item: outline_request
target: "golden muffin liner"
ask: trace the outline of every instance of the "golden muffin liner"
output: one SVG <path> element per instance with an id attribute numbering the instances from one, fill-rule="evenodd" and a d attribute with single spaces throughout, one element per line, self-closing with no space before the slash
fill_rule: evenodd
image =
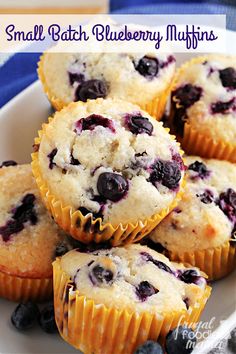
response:
<path id="1" fill-rule="evenodd" d="M 234 270 L 236 266 L 236 242 L 234 246 L 228 241 L 221 246 L 219 246 L 214 248 L 189 252 L 185 252 L 181 253 L 178 252 L 168 251 L 168 256 L 170 260 L 179 262 L 186 263 L 199 268 L 208 275 L 208 280 L 217 280 L 224 277 Z"/>
<path id="2" fill-rule="evenodd" d="M 74 210 L 71 205 L 63 205 L 61 201 L 51 192 L 46 182 L 43 178 L 40 170 L 38 156 L 38 151 L 32 153 L 32 171 L 39 189 L 42 198 L 47 208 L 52 215 L 55 221 L 64 231 L 68 233 L 74 238 L 84 243 L 88 243 L 93 242 L 98 243 L 105 242 L 109 240 L 112 246 L 117 246 L 123 244 L 127 244 L 140 241 L 143 237 L 151 232 L 164 218 L 168 214 L 177 206 L 183 194 L 185 182 L 183 177 L 182 179 L 179 190 L 175 198 L 169 207 L 154 215 L 144 220 L 140 220 L 135 223 L 119 224 L 115 227 L 110 223 L 103 223 L 102 218 L 93 219 L 90 213 L 85 216 L 78 210 Z M 42 129 L 38 132 L 38 136 L 35 140 L 34 146 L 39 146 L 41 141 L 42 136 L 45 132 L 47 124 L 43 124 Z M 49 119 L 49 123 L 54 119 L 50 117 Z M 170 137 L 175 140 L 174 136 Z M 182 150 L 179 154 L 183 154 Z M 169 129 L 165 129 L 169 132 Z"/>
<path id="3" fill-rule="evenodd" d="M 171 92 L 172 88 L 172 83 L 168 84 L 170 85 L 167 85 L 166 89 L 155 97 L 153 100 L 145 104 L 135 103 L 140 106 L 140 108 L 144 110 L 149 113 L 152 117 L 159 121 L 161 120 L 165 112 L 167 102 Z"/>
<path id="4" fill-rule="evenodd" d="M 21 277 L 5 273 L 0 271 L 0 296 L 9 300 L 19 302 L 25 302 L 30 300 L 40 302 L 52 298 L 53 292 L 53 282 L 52 278 L 33 278 Z"/>
<path id="5" fill-rule="evenodd" d="M 157 338 L 164 341 L 166 335 L 170 329 L 174 328 L 183 323 L 188 324 L 192 327 L 197 323 L 211 292 L 211 288 L 207 286 L 201 299 L 192 307 L 187 310 L 172 312 L 163 312 L 162 314 L 145 312 L 140 313 L 125 309 L 118 309 L 114 307 L 107 307 L 102 304 L 95 304 L 94 300 L 88 298 L 80 294 L 79 290 L 75 290 L 73 283 L 68 275 L 62 270 L 59 258 L 53 263 L 54 277 L 54 299 L 55 315 L 56 321 L 60 334 L 64 340 L 76 348 L 87 354 L 130 354 L 134 352 L 137 347 L 148 339 L 157 340 Z"/>
<path id="6" fill-rule="evenodd" d="M 222 160 L 227 160 L 231 162 L 236 162 L 236 144 L 234 147 L 232 144 L 220 141 L 216 141 L 209 137 L 203 135 L 193 128 L 187 123 L 185 123 L 184 128 L 184 133 L 183 138 L 179 137 L 178 138 L 184 151 L 190 155 L 195 155 L 200 156 L 206 158 L 214 158 Z"/>
<path id="7" fill-rule="evenodd" d="M 199 132 L 194 128 L 187 122 L 185 122 L 184 127 L 183 137 L 177 135 L 178 141 L 180 142 L 183 149 L 187 154 L 192 155 L 196 155 L 207 158 L 214 158 L 222 160 L 227 160 L 232 162 L 236 162 L 236 144 L 234 145 L 228 142 L 216 140 Z M 177 71 L 174 79 L 173 88 L 172 92 L 175 90 L 177 85 L 178 79 L 185 70 L 190 66 L 196 64 L 201 63 L 211 58 L 217 59 L 223 57 L 220 55 L 213 55 L 195 57 L 188 61 L 181 66 Z M 173 124 L 174 110 L 172 104 L 170 115 L 170 123 L 171 129 L 174 133 L 175 129 Z"/>
<path id="8" fill-rule="evenodd" d="M 134 103 L 133 101 L 133 103 L 138 105 L 142 109 L 146 111 L 157 120 L 161 120 L 164 114 L 166 106 L 166 104 L 172 88 L 172 83 L 169 83 L 163 91 L 159 94 L 154 99 L 147 103 L 143 104 L 139 104 L 138 102 Z M 44 53 L 40 58 L 40 60 L 38 63 L 38 76 L 43 86 L 44 91 L 55 110 L 59 111 L 63 108 L 69 104 L 70 103 L 65 103 L 64 101 L 59 98 L 54 96 L 51 91 L 48 85 L 47 84 L 43 69 L 45 57 Z"/>

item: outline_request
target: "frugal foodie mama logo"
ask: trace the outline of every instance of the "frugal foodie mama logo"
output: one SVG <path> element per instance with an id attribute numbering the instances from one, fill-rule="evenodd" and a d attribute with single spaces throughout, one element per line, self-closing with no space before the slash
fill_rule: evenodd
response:
<path id="1" fill-rule="evenodd" d="M 184 317 L 182 316 L 179 320 L 176 330 L 175 336 L 174 340 L 175 339 L 176 341 L 179 335 L 179 328 L 182 327 L 181 334 L 181 336 L 186 344 L 186 349 L 194 349 L 197 344 L 198 347 L 202 346 L 200 342 L 208 338 L 211 333 L 213 332 L 214 328 L 214 323 L 216 319 L 214 316 L 210 321 L 201 321 L 197 323 L 193 322 L 193 323 L 184 322 Z M 187 328 L 193 328 L 194 330 L 193 332 L 189 332 Z"/>

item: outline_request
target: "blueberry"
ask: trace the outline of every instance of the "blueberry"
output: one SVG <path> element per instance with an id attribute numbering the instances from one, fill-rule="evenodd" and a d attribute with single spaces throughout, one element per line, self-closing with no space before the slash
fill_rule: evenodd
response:
<path id="1" fill-rule="evenodd" d="M 236 222 L 236 193 L 233 189 L 229 188 L 226 192 L 222 192 L 219 197 L 219 199 L 217 202 L 220 208 L 224 213 L 232 222 Z"/>
<path id="2" fill-rule="evenodd" d="M 186 166 L 185 166 L 182 158 L 180 154 L 178 153 L 172 153 L 172 160 L 177 163 L 182 171 L 185 171 L 186 170 Z"/>
<path id="3" fill-rule="evenodd" d="M 195 86 L 194 86 L 190 84 L 186 84 L 185 86 L 180 87 L 176 90 L 173 92 L 172 99 L 174 98 L 175 104 L 176 106 L 176 104 L 185 108 L 186 109 L 188 108 L 198 101 L 199 101 L 202 95 L 202 88 Z"/>
<path id="4" fill-rule="evenodd" d="M 201 202 L 205 204 L 211 204 L 214 200 L 214 196 L 213 192 L 209 190 L 205 190 L 202 194 L 197 194 L 196 196 L 200 198 Z"/>
<path id="5" fill-rule="evenodd" d="M 4 242 L 5 242 L 9 241 L 10 237 L 12 234 L 16 234 L 20 232 L 24 229 L 24 225 L 21 223 L 15 220 L 9 220 L 5 225 L 0 227 L 0 235 L 1 235 Z"/>
<path id="6" fill-rule="evenodd" d="M 24 303 L 26 304 L 21 303 L 16 307 L 12 314 L 11 319 L 13 326 L 19 330 L 26 330 L 30 328 L 32 328 L 35 323 L 38 316 L 39 312 L 37 305 L 31 302 Z"/>
<path id="7" fill-rule="evenodd" d="M 231 331 L 230 336 L 230 338 L 228 340 L 228 346 L 233 353 L 236 353 L 236 329 L 235 327 L 233 331 Z"/>
<path id="8" fill-rule="evenodd" d="M 191 164 L 188 166 L 188 170 L 192 170 L 191 171 L 197 172 L 199 178 L 203 179 L 209 176 L 210 175 L 210 171 L 209 171 L 204 163 L 197 161 L 195 161 L 195 162 Z"/>
<path id="9" fill-rule="evenodd" d="M 49 304 L 43 308 L 38 319 L 40 327 L 47 333 L 55 333 L 58 331 L 57 328 L 55 320 L 54 308 L 53 304 Z"/>
<path id="10" fill-rule="evenodd" d="M 78 159 L 74 158 L 72 154 L 71 155 L 71 159 L 70 164 L 76 166 L 80 165 L 80 163 Z"/>
<path id="11" fill-rule="evenodd" d="M 53 169 L 54 165 L 56 165 L 53 161 L 56 154 L 57 154 L 58 150 L 57 148 L 53 149 L 47 156 L 49 159 L 49 168 L 52 169 Z"/>
<path id="12" fill-rule="evenodd" d="M 162 69 L 166 67 L 175 62 L 176 62 L 176 60 L 174 56 L 170 55 L 169 55 L 166 61 L 160 63 L 160 68 Z"/>
<path id="13" fill-rule="evenodd" d="M 100 174 L 98 178 L 97 184 L 97 188 L 100 195 L 105 198 L 114 202 L 116 202 L 120 200 L 127 194 L 128 188 L 128 183 L 126 179 L 120 175 L 115 173 L 105 172 L 101 174 Z"/>
<path id="14" fill-rule="evenodd" d="M 174 274 L 170 267 L 169 267 L 163 262 L 157 260 L 153 260 L 153 264 L 157 266 L 158 268 L 167 272 L 171 274 Z"/>
<path id="15" fill-rule="evenodd" d="M 179 182 L 181 178 L 181 173 L 179 165 L 174 161 L 175 162 L 161 160 L 157 160 L 155 164 L 151 166 L 152 171 L 150 175 L 149 180 L 155 186 L 157 181 L 158 182 L 170 189 L 174 190 L 175 189 L 179 186 Z"/>
<path id="16" fill-rule="evenodd" d="M 76 90 L 75 95 L 75 101 L 81 101 L 85 102 L 89 99 L 104 98 L 107 96 L 108 91 L 107 86 L 104 81 L 95 79 L 93 79 L 84 82 L 80 84 Z"/>
<path id="17" fill-rule="evenodd" d="M 34 195 L 29 193 L 29 194 L 25 195 L 21 202 L 21 204 L 17 207 L 12 210 L 12 217 L 5 225 L 0 227 L 0 235 L 2 235 L 3 241 L 7 242 L 12 234 L 14 234 L 18 233 L 24 229 L 24 223 L 29 222 L 33 225 L 37 224 L 38 218 L 35 211 L 34 204 L 36 199 Z"/>
<path id="18" fill-rule="evenodd" d="M 160 344 L 154 341 L 150 340 L 148 340 L 143 344 L 138 347 L 134 353 L 135 354 L 164 354 L 164 352 Z"/>
<path id="19" fill-rule="evenodd" d="M 36 197 L 31 193 L 30 193 L 26 195 L 25 196 L 22 200 L 21 205 L 20 204 L 17 208 L 13 209 L 13 214 L 12 218 L 23 224 L 29 221 L 30 221 L 31 224 L 34 225 L 36 224 L 38 219 L 35 212 L 34 208 L 34 204 L 36 200 Z"/>
<path id="20" fill-rule="evenodd" d="M 13 160 L 6 160 L 8 161 L 3 161 L 1 165 L 0 164 L 0 168 L 4 167 L 15 166 L 18 164 Z"/>
<path id="21" fill-rule="evenodd" d="M 136 70 L 143 76 L 151 79 L 155 77 L 158 73 L 159 69 L 159 63 L 157 59 L 146 56 L 145 56 L 141 58 L 138 63 L 135 67 Z"/>
<path id="22" fill-rule="evenodd" d="M 90 131 L 94 130 L 97 126 L 102 126 L 102 127 L 110 129 L 114 134 L 115 130 L 113 122 L 111 120 L 100 115 L 94 114 L 91 115 L 85 118 L 82 118 L 75 123 L 76 130 L 75 128 L 75 130 L 77 134 L 79 134 L 83 131 L 86 130 L 90 130 Z"/>
<path id="23" fill-rule="evenodd" d="M 92 201 L 94 201 L 102 205 L 106 204 L 106 199 L 103 197 L 99 195 L 95 195 L 92 197 Z"/>
<path id="24" fill-rule="evenodd" d="M 149 254 L 146 252 L 141 252 L 141 256 L 147 261 L 151 262 L 160 269 L 165 271 L 171 274 L 175 274 L 174 273 L 164 262 L 159 261 L 155 259 Z"/>
<path id="25" fill-rule="evenodd" d="M 217 102 L 212 104 L 211 106 L 211 110 L 213 114 L 221 113 L 222 114 L 227 114 L 231 108 L 235 108 L 235 100 L 234 98 L 226 102 L 220 101 Z"/>
<path id="26" fill-rule="evenodd" d="M 94 285 L 105 284 L 107 284 L 112 285 L 112 284 L 114 281 L 114 275 L 112 271 L 108 269 L 104 269 L 103 267 L 99 265 L 95 265 L 95 268 L 94 266 L 89 274 L 90 279 Z"/>
<path id="27" fill-rule="evenodd" d="M 68 246 L 64 243 L 66 242 L 63 242 L 61 243 L 56 246 L 55 253 L 55 257 L 60 257 L 67 253 L 69 250 Z"/>
<path id="28" fill-rule="evenodd" d="M 234 68 L 230 67 L 226 68 L 222 70 L 219 70 L 219 74 L 220 78 L 221 81 L 223 86 L 232 89 L 236 89 L 236 71 Z"/>
<path id="29" fill-rule="evenodd" d="M 84 75 L 80 73 L 68 72 L 69 80 L 70 81 L 70 85 L 73 85 L 75 81 L 76 82 L 79 83 L 83 82 L 85 77 L 84 76 Z"/>
<path id="30" fill-rule="evenodd" d="M 196 344 L 196 337 L 194 332 L 192 329 L 185 326 L 180 326 L 172 330 L 167 334 L 166 339 L 166 350 L 167 354 L 190 354 L 193 350 Z"/>
<path id="31" fill-rule="evenodd" d="M 184 125 L 187 120 L 187 115 L 186 110 L 196 102 L 199 101 L 202 95 L 202 88 L 189 84 L 185 84 L 187 85 L 180 87 L 173 92 L 172 95 L 172 101 L 174 108 L 174 116 L 173 121 L 176 131 L 178 135 L 183 136 L 184 130 Z"/>
<path id="32" fill-rule="evenodd" d="M 127 115 L 126 122 L 128 128 L 132 133 L 136 135 L 140 134 L 144 134 L 152 135 L 153 130 L 153 126 L 149 119 L 138 115 Z"/>
<path id="33" fill-rule="evenodd" d="M 136 293 L 139 298 L 143 303 L 144 300 L 145 302 L 147 298 L 159 292 L 160 291 L 153 286 L 147 281 L 142 281 L 136 288 Z"/>
<path id="34" fill-rule="evenodd" d="M 185 270 L 183 271 L 179 270 L 178 278 L 182 281 L 188 284 L 194 283 L 197 284 L 200 277 L 201 278 L 202 278 L 198 273 L 197 271 L 193 269 L 188 269 L 190 270 Z"/>

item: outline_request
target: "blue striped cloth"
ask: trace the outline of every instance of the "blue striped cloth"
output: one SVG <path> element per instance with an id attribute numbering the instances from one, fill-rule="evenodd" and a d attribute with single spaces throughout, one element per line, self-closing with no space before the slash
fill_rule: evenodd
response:
<path id="1" fill-rule="evenodd" d="M 236 0 L 197 0 L 193 1 L 189 0 L 121 0 L 111 0 L 111 11 L 116 13 L 139 14 L 180 14 L 184 13 L 197 14 L 227 14 L 227 27 L 230 29 L 236 30 Z M 36 69 L 40 54 L 34 53 L 18 53 L 7 61 L 4 65 L 0 66 L 0 85 L 1 89 L 0 102 L 0 107 L 30 84 L 37 79 Z"/>
<path id="2" fill-rule="evenodd" d="M 207 0 L 209 1 L 201 0 L 190 1 L 188 0 L 167 0 L 163 1 L 157 0 L 131 0 L 127 1 L 123 0 L 117 1 L 115 0 L 111 2 L 111 8 L 115 13 L 120 14 L 226 14 L 227 28 L 231 30 L 236 31 L 236 0 Z M 125 3 L 129 3 L 130 7 L 125 7 Z M 139 4 L 148 4 L 149 5 L 142 6 Z"/>

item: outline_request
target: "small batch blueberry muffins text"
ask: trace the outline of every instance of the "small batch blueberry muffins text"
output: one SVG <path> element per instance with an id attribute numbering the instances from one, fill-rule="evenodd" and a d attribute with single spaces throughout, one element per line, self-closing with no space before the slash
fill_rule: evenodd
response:
<path id="1" fill-rule="evenodd" d="M 236 240 L 235 236 L 236 228 L 236 165 L 230 162 L 211 159 L 209 160 L 194 156 L 184 158 L 187 165 L 185 194 L 179 204 L 161 223 L 150 235 L 150 239 L 154 242 L 153 247 L 158 249 L 163 248 L 171 259 L 189 263 L 200 268 L 208 275 L 210 279 L 217 279 L 223 277 L 236 267 Z"/>
<path id="2" fill-rule="evenodd" d="M 181 191 L 181 187 L 184 173 L 184 167 L 179 147 L 174 139 L 162 125 L 137 106 L 124 101 L 108 99 L 89 100 L 85 103 L 73 103 L 55 115 L 39 134 L 40 138 L 35 140 L 39 150 L 33 156 L 33 171 L 44 200 L 59 225 L 76 238 L 86 243 L 92 241 L 99 242 L 111 239 L 114 245 L 126 240 L 132 242 L 141 238 L 147 233 L 174 207 Z"/>
<path id="3" fill-rule="evenodd" d="M 196 268 L 190 268 L 176 263 L 172 263 L 164 256 L 144 246 L 136 245 L 89 251 L 77 249 L 71 251 L 53 263 L 54 275 L 54 297 L 56 320 L 61 336 L 68 342 L 77 348 L 85 352 L 102 353 L 122 353 L 131 354 L 138 345 L 149 339 L 165 338 L 166 334 L 178 323 L 197 321 L 210 293 L 210 290 L 202 273 Z"/>
<path id="4" fill-rule="evenodd" d="M 40 58 L 38 74 L 45 91 L 54 107 L 59 110 L 66 105 L 74 101 L 81 101 L 85 102 L 89 99 L 104 98 L 115 98 L 127 100 L 140 106 L 158 119 L 163 115 L 167 99 L 170 92 L 172 82 L 175 70 L 175 59 L 173 55 L 169 54 L 153 54 L 143 53 L 139 54 L 117 53 L 53 53 L 47 52 Z"/>
<path id="5" fill-rule="evenodd" d="M 235 122 L 236 118 L 236 57 L 214 55 L 210 55 L 205 57 L 197 57 L 186 63 L 177 71 L 172 93 L 171 125 L 173 130 L 177 135 L 181 142 L 182 146 L 186 153 L 199 155 L 203 157 L 223 159 L 236 162 L 236 126 Z"/>
<path id="6" fill-rule="evenodd" d="M 45 208 L 39 195 L 39 192 L 32 174 L 30 165 L 17 165 L 12 161 L 7 161 L 1 165 L 0 172 L 0 296 L 16 301 L 41 300 L 52 296 L 52 262 L 55 258 L 56 249 L 59 244 L 64 241 L 64 233 L 61 232 Z"/>

